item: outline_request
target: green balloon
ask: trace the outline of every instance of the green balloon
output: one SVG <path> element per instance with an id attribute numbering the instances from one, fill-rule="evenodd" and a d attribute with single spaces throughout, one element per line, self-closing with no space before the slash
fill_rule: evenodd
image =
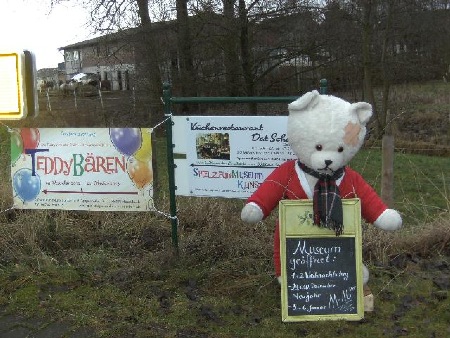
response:
<path id="1" fill-rule="evenodd" d="M 11 135 L 11 163 L 15 163 L 23 152 L 23 142 L 21 137 L 19 133 L 15 131 L 13 131 Z"/>

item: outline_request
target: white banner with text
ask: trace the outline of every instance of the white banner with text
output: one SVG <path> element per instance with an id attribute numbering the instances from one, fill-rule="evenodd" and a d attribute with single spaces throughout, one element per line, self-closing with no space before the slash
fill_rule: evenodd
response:
<path id="1" fill-rule="evenodd" d="M 174 125 L 173 141 L 175 153 L 186 154 L 186 160 L 176 159 L 176 182 L 178 195 L 238 198 L 246 198 L 252 194 L 266 177 L 280 164 L 287 160 L 295 158 L 289 146 L 286 134 L 287 116 L 191 116 L 187 117 L 173 117 Z"/>

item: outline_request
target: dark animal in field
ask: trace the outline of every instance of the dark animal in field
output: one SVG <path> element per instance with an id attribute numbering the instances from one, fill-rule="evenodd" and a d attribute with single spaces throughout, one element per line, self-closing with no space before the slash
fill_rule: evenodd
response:
<path id="1" fill-rule="evenodd" d="M 50 89 L 53 89 L 55 85 L 55 82 L 51 80 L 38 80 L 37 87 L 40 93 L 44 92 Z"/>

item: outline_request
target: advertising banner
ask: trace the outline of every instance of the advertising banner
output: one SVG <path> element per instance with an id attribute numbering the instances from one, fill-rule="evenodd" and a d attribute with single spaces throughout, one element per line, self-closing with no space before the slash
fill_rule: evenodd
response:
<path id="1" fill-rule="evenodd" d="M 186 157 L 188 168 L 189 195 L 202 196 L 210 196 L 234 198 L 245 198 L 251 195 L 266 177 L 281 163 L 287 160 L 295 158 L 288 144 L 286 133 L 287 117 L 283 116 L 239 116 L 192 116 L 185 118 L 186 128 Z"/>
<path id="2" fill-rule="evenodd" d="M 153 172 L 151 164 L 151 130 L 146 128 L 92 128 L 88 129 L 70 128 L 65 129 L 53 128 L 22 128 L 11 131 L 11 174 L 15 207 L 23 209 L 54 209 L 104 211 L 149 211 L 153 205 Z"/>

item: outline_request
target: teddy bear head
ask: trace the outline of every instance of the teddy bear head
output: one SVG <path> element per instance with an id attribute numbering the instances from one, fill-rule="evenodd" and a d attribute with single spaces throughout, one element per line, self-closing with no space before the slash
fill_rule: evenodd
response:
<path id="1" fill-rule="evenodd" d="M 345 166 L 354 156 L 363 144 L 366 133 L 366 125 L 372 115 L 372 106 L 366 102 L 350 103 L 340 98 L 329 95 L 322 95 L 315 90 L 305 94 L 288 105 L 289 113 L 287 131 L 287 135 L 290 147 L 299 160 L 308 167 L 322 174 L 331 175 L 340 168 Z"/>

